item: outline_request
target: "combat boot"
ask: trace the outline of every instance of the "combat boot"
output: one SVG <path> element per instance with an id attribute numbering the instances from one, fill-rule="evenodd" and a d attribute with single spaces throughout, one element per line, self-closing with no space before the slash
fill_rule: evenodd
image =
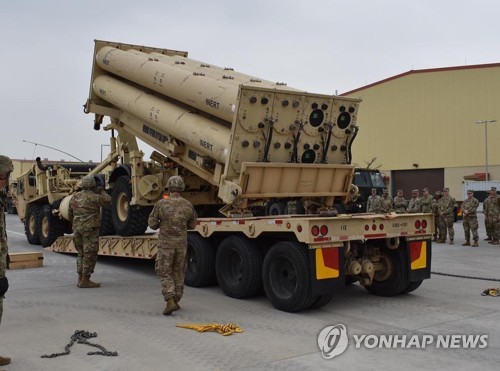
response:
<path id="1" fill-rule="evenodd" d="M 440 244 L 441 243 L 445 243 L 445 240 L 441 239 L 439 239 L 435 242 Z"/>
<path id="2" fill-rule="evenodd" d="M 454 240 L 452 239 L 450 239 L 449 242 L 450 245 L 453 245 L 454 244 Z"/>
<path id="3" fill-rule="evenodd" d="M 479 241 L 474 241 L 472 245 L 470 246 L 475 247 L 479 247 L 478 242 Z"/>
<path id="4" fill-rule="evenodd" d="M 78 273 L 78 278 L 77 287 L 81 287 L 80 286 L 82 279 L 82 273 Z"/>
<path id="5" fill-rule="evenodd" d="M 471 246 L 470 241 L 464 241 L 466 242 L 461 245 L 463 246 Z"/>
<path id="6" fill-rule="evenodd" d="M 4 357 L 0 356 L 0 366 L 6 365 L 10 364 L 11 360 L 12 359 L 8 357 Z"/>
<path id="7" fill-rule="evenodd" d="M 497 239 L 495 239 L 491 242 L 489 243 L 492 245 L 500 245 L 500 241 Z"/>
<path id="8" fill-rule="evenodd" d="M 180 309 L 180 306 L 178 305 L 173 297 L 167 299 L 167 304 L 163 312 L 163 315 L 170 315 L 172 312 L 177 310 Z"/>
<path id="9" fill-rule="evenodd" d="M 436 242 L 439 240 L 435 237 L 433 237 L 432 242 Z"/>
<path id="10" fill-rule="evenodd" d="M 492 240 L 491 236 L 489 236 L 483 240 L 487 241 L 491 241 Z"/>
<path id="11" fill-rule="evenodd" d="M 81 288 L 98 288 L 101 286 L 100 283 L 97 283 L 90 280 L 90 276 L 83 276 L 78 287 Z"/>

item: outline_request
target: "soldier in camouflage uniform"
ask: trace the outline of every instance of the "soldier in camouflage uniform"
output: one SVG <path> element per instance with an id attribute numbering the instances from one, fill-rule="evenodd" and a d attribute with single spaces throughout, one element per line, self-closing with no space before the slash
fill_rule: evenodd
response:
<path id="1" fill-rule="evenodd" d="M 375 188 L 371 189 L 371 194 L 368 198 L 367 203 L 367 207 L 366 211 L 369 213 L 379 213 L 381 208 L 380 205 L 381 197 L 375 192 L 377 192 Z"/>
<path id="2" fill-rule="evenodd" d="M 72 220 L 73 230 L 73 238 L 75 247 L 78 252 L 77 263 L 78 282 L 77 285 L 80 288 L 95 288 L 100 287 L 100 284 L 92 281 L 90 279 L 96 265 L 99 246 L 100 212 L 101 207 L 111 204 L 111 198 L 104 190 L 94 191 L 96 188 L 96 183 L 93 175 L 87 175 L 82 179 L 81 184 L 82 190 L 74 195 L 70 202 L 70 220 Z"/>
<path id="3" fill-rule="evenodd" d="M 492 224 L 489 220 L 488 215 L 488 206 L 498 198 L 497 191 L 496 187 L 491 187 L 490 193 L 488 197 L 484 200 L 483 205 L 483 213 L 485 216 L 485 227 L 487 236 L 486 241 L 491 241 L 492 239 Z"/>
<path id="4" fill-rule="evenodd" d="M 389 197 L 389 193 L 387 189 L 384 189 L 382 198 L 380 200 L 380 212 L 385 213 L 389 213 L 393 211 L 394 211 L 393 201 L 391 197 Z"/>
<path id="5" fill-rule="evenodd" d="M 500 198 L 496 194 L 496 189 L 489 194 L 491 198 L 488 207 L 486 216 L 490 224 L 491 237 L 492 239 L 488 244 L 496 245 L 500 245 Z"/>
<path id="6" fill-rule="evenodd" d="M 434 223 L 434 232 L 432 241 L 436 242 L 437 241 L 441 239 L 441 237 L 439 225 L 439 211 L 438 204 L 439 200 L 441 197 L 441 191 L 436 191 L 432 202 L 432 210 L 434 217 L 433 221 Z"/>
<path id="7" fill-rule="evenodd" d="M 168 198 L 159 200 L 154 207 L 149 217 L 148 222 L 149 227 L 155 230 L 159 228 L 158 249 L 155 265 L 155 269 L 156 273 L 160 278 L 162 289 L 162 294 L 167 304 L 163 312 L 164 315 L 169 315 L 174 311 L 180 309 L 179 302 L 183 295 L 185 271 L 187 260 L 187 230 L 195 228 L 197 216 L 196 212 L 192 204 L 180 196 L 180 192 L 184 191 L 184 180 L 179 176 L 173 176 L 169 178 L 166 187 L 170 194 Z"/>
<path id="8" fill-rule="evenodd" d="M 417 213 L 421 212 L 420 200 L 419 195 L 419 191 L 418 189 L 414 189 L 413 191 L 412 189 L 412 197 L 409 201 L 407 209 L 408 214 L 409 213 Z"/>
<path id="9" fill-rule="evenodd" d="M 8 289 L 8 280 L 6 276 L 6 269 L 8 249 L 7 241 L 5 216 L 6 206 L 6 189 L 9 180 L 10 174 L 13 170 L 13 164 L 9 157 L 0 155 L 0 190 L 1 194 L 0 203 L 0 322 L 1 322 L 3 311 L 3 298 Z M 12 360 L 8 357 L 4 357 L 0 356 L 0 366 L 9 364 Z"/>
<path id="10" fill-rule="evenodd" d="M 423 191 L 423 195 L 420 199 L 420 205 L 422 214 L 423 213 L 432 213 L 432 206 L 433 198 L 429 193 L 429 192 L 428 188 L 424 188 Z"/>
<path id="11" fill-rule="evenodd" d="M 463 218 L 463 225 L 465 238 L 465 242 L 461 246 L 471 246 L 470 241 L 470 235 L 472 229 L 473 242 L 472 247 L 478 247 L 478 224 L 476 210 L 479 205 L 479 201 L 473 197 L 473 190 L 467 190 L 467 199 L 463 201 L 461 206 Z"/>
<path id="12" fill-rule="evenodd" d="M 440 229 L 441 239 L 436 242 L 441 243 L 446 242 L 447 234 L 449 235 L 449 244 L 454 244 L 454 231 L 453 227 L 454 223 L 454 210 L 456 202 L 454 198 L 449 195 L 449 189 L 444 187 L 443 191 L 443 195 L 438 203 L 438 207 L 440 219 Z"/>
<path id="13" fill-rule="evenodd" d="M 397 189 L 397 195 L 394 199 L 393 205 L 396 213 L 406 213 L 406 209 L 408 205 L 408 201 L 403 197 L 403 190 L 399 189 L 398 191 Z"/>

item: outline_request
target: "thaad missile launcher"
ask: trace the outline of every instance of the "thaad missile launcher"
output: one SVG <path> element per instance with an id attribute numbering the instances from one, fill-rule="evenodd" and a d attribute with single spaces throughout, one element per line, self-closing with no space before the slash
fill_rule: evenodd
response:
<path id="1" fill-rule="evenodd" d="M 327 208 L 332 206 L 335 199 L 344 201 L 348 199 L 353 173 L 351 163 L 351 146 L 357 132 L 356 121 L 360 100 L 336 96 L 309 93 L 241 73 L 188 58 L 186 52 L 102 41 L 96 41 L 90 93 L 85 110 L 96 114 L 95 129 L 100 127 L 104 116 L 110 116 L 111 124 L 105 129 L 114 129 L 122 136 L 135 137 L 145 142 L 167 158 L 210 185 L 214 199 L 209 202 L 229 205 L 240 210 L 259 202 L 278 199 L 285 206 L 288 200 L 311 200 L 311 204 L 319 204 Z"/>

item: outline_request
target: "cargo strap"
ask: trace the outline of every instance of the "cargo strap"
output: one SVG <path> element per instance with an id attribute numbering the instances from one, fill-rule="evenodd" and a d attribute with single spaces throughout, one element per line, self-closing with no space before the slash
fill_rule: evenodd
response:
<path id="1" fill-rule="evenodd" d="M 234 323 L 220 324 L 214 323 L 209 324 L 176 324 L 176 327 L 197 330 L 195 331 L 201 332 L 216 331 L 224 336 L 228 336 L 234 333 L 240 333 L 244 330 Z"/>
<path id="2" fill-rule="evenodd" d="M 491 296 L 496 297 L 500 296 L 500 288 L 489 288 L 485 290 L 480 294 L 483 296 Z"/>
<path id="3" fill-rule="evenodd" d="M 65 346 L 65 352 L 41 355 L 41 358 L 53 358 L 69 354 L 71 348 L 75 342 L 79 344 L 83 344 L 100 349 L 100 352 L 88 352 L 87 355 L 93 355 L 114 356 L 118 356 L 118 352 L 112 352 L 108 351 L 102 346 L 98 344 L 91 343 L 86 339 L 97 337 L 97 333 L 95 332 L 92 333 L 87 331 L 81 330 L 76 330 L 74 334 L 71 337 L 70 343 Z"/>

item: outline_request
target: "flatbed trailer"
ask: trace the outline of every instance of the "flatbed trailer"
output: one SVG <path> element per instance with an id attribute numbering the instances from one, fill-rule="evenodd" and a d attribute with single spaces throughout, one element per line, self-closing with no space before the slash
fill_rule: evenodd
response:
<path id="1" fill-rule="evenodd" d="M 431 260 L 431 239 L 434 232 L 432 214 L 391 214 L 342 214 L 335 217 L 297 215 L 236 218 L 199 218 L 195 229 L 188 233 L 188 256 L 186 282 L 187 286 L 202 287 L 218 283 L 226 295 L 240 299 L 252 296 L 264 289 L 271 303 L 277 308 L 286 311 L 293 312 L 324 306 L 348 283 L 359 281 L 370 293 L 383 296 L 393 296 L 410 292 L 418 288 L 424 279 L 430 278 Z M 157 233 L 138 236 L 100 236 L 99 241 L 99 255 L 147 259 L 155 259 L 158 246 Z M 76 253 L 71 235 L 66 235 L 57 239 L 49 250 L 58 252 Z"/>

